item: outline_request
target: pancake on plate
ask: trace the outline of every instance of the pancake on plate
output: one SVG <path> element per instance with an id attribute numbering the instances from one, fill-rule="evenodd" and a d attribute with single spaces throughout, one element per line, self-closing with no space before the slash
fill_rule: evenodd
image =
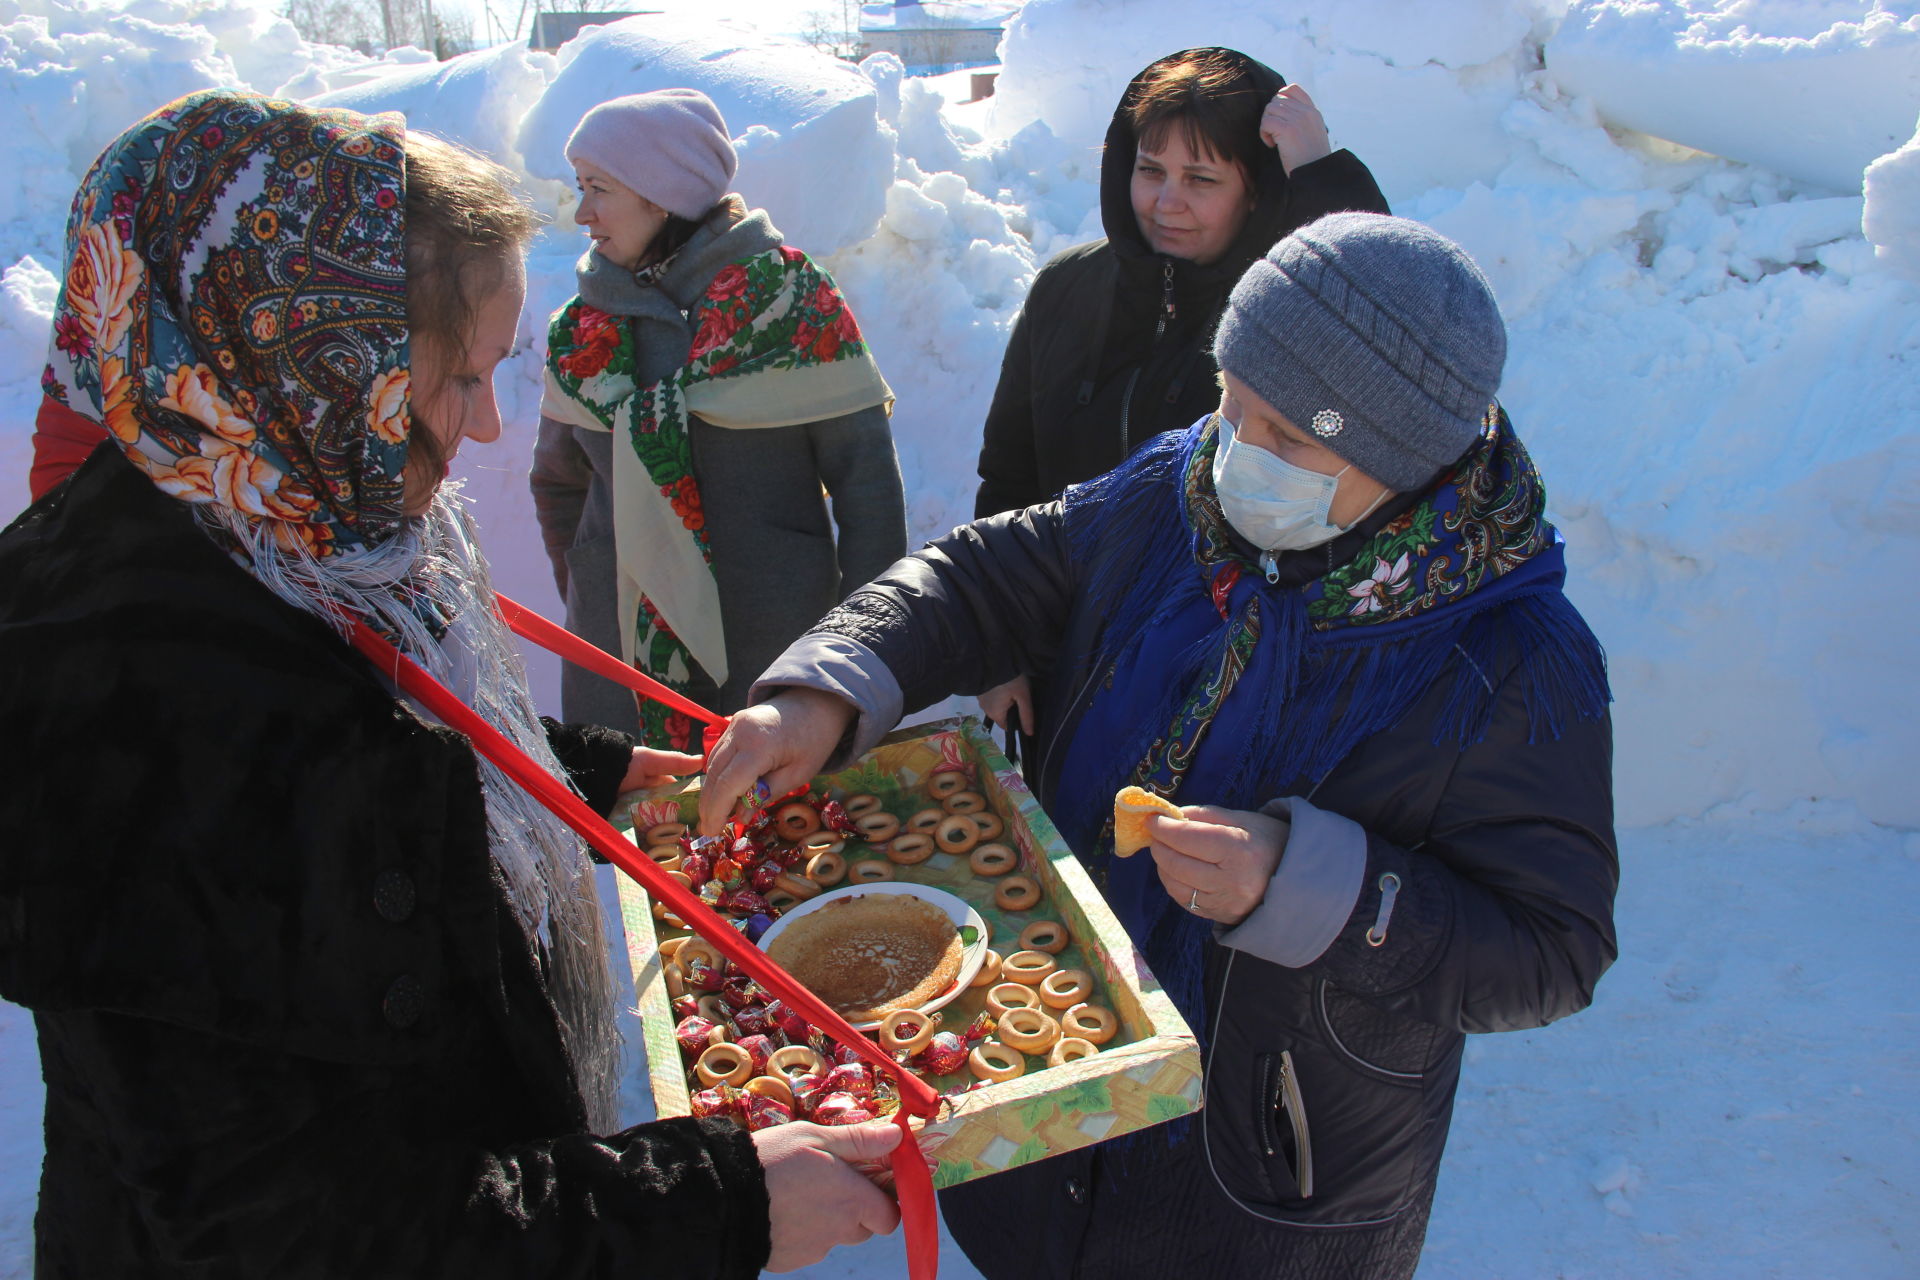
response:
<path id="1" fill-rule="evenodd" d="M 943 993 L 957 979 L 964 949 L 956 926 L 941 907 L 906 894 L 871 894 L 837 900 L 792 921 L 768 947 L 768 955 L 840 1014 L 854 1022 L 876 1021 L 894 1010 L 916 1008 Z"/>

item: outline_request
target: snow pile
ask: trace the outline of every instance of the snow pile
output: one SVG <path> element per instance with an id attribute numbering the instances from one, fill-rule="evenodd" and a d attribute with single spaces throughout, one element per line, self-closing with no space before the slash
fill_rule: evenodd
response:
<path id="1" fill-rule="evenodd" d="M 524 167 L 516 143 L 521 120 L 544 92 L 552 76 L 553 56 L 508 44 L 443 63 L 429 59 L 412 66 L 371 68 L 357 72 L 352 85 L 298 96 L 317 105 L 338 106 L 366 112 L 399 111 L 411 127 L 466 145 L 517 170 Z"/>
<path id="2" fill-rule="evenodd" d="M 883 214 L 885 188 L 892 175 L 892 146 L 880 131 L 873 84 L 855 68 L 796 41 L 771 40 L 729 22 L 648 15 L 593 28 L 561 48 L 559 74 L 526 116 L 517 142 L 531 174 L 572 185 L 573 174 L 564 157 L 564 143 L 585 112 L 606 99 L 670 87 L 693 87 L 711 97 L 734 131 L 740 163 L 734 188 L 753 206 L 768 208 L 784 234 L 811 253 L 825 255 L 869 237 Z"/>
<path id="3" fill-rule="evenodd" d="M 1858 193 L 1864 166 L 1910 137 L 1920 90 L 1920 16 L 1842 0 L 1692 0 L 1656 5 L 1636 0 L 1575 0 L 1552 39 L 1548 66 L 1570 92 L 1590 97 L 1608 121 L 1704 151 L 1744 161 L 1838 192 Z"/>
<path id="4" fill-rule="evenodd" d="M 1904 146 L 1877 159 L 1865 172 L 1865 193 L 1862 229 L 1885 268 L 1920 285 L 1920 121 L 1913 136 Z"/>

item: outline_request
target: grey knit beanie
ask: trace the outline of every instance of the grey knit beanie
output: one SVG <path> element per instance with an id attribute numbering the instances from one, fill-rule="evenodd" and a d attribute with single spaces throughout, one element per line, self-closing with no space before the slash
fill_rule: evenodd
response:
<path id="1" fill-rule="evenodd" d="M 593 108 L 581 120 L 565 146 L 568 161 L 586 160 L 645 198 L 681 217 L 696 219 L 708 212 L 727 193 L 738 162 L 724 119 L 712 100 L 695 89 L 675 88 L 612 99 Z"/>
<path id="2" fill-rule="evenodd" d="M 1483 417 L 1498 388 L 1506 354 L 1505 327 L 1487 279 L 1459 245 L 1417 222 L 1373 213 L 1339 213 L 1320 218 L 1281 240 L 1235 284 L 1213 345 L 1217 362 L 1305 432 L 1310 432 L 1346 461 L 1399 493 L 1421 490 L 1467 451 L 1480 434 Z"/>

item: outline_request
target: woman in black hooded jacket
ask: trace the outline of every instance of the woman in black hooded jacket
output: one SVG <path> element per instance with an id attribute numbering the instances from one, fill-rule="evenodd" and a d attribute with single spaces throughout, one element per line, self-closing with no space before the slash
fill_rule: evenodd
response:
<path id="1" fill-rule="evenodd" d="M 1160 58 L 1129 82 L 1106 133 L 1100 205 L 1107 238 L 1068 248 L 1043 266 L 1013 327 L 984 429 L 975 518 L 1051 501 L 1070 485 L 1106 473 L 1157 434 L 1186 428 L 1214 408 L 1219 394 L 1210 342 L 1232 285 L 1277 239 L 1329 212 L 1391 212 L 1367 168 L 1347 150 L 1332 151 L 1321 115 L 1303 89 L 1247 55 L 1226 48 L 1194 48 Z M 1012 704 L 1020 705 L 1022 727 L 1031 734 L 1034 699 L 1024 678 L 980 697 L 988 717 L 1005 724 Z"/>
<path id="2" fill-rule="evenodd" d="M 1195 48 L 1160 58 L 1129 82 L 1105 138 L 1100 207 L 1107 238 L 1068 248 L 1044 265 L 1012 330 L 985 426 L 975 518 L 1050 501 L 1067 486 L 1107 472 L 1153 435 L 1187 427 L 1214 407 L 1219 395 L 1209 343 L 1231 286 L 1277 239 L 1329 212 L 1391 212 L 1367 168 L 1347 150 L 1329 151 L 1325 125 L 1304 91 L 1258 61 L 1227 48 Z M 1209 177 L 1245 183 L 1252 201 L 1222 252 L 1194 256 L 1191 245 L 1154 236 L 1136 212 L 1136 174 L 1144 154 L 1163 156 L 1169 147 L 1184 147 L 1223 172 Z"/>

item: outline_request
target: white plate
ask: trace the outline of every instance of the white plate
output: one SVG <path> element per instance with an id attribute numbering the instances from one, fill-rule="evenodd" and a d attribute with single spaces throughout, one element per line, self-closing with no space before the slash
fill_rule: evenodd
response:
<path id="1" fill-rule="evenodd" d="M 948 989 L 918 1007 L 922 1013 L 938 1010 L 955 999 L 966 989 L 984 961 L 988 939 L 988 928 L 979 912 L 956 895 L 926 886 L 908 883 L 880 881 L 875 883 L 846 886 L 825 892 L 785 913 L 763 933 L 758 944 L 764 952 L 789 923 L 835 901 L 871 895 L 903 895 L 918 898 L 942 910 L 959 930 L 970 927 L 975 931 L 975 942 L 965 946 L 957 978 Z M 875 1031 L 881 1026 L 880 1021 L 851 1023 L 857 1031 Z"/>

